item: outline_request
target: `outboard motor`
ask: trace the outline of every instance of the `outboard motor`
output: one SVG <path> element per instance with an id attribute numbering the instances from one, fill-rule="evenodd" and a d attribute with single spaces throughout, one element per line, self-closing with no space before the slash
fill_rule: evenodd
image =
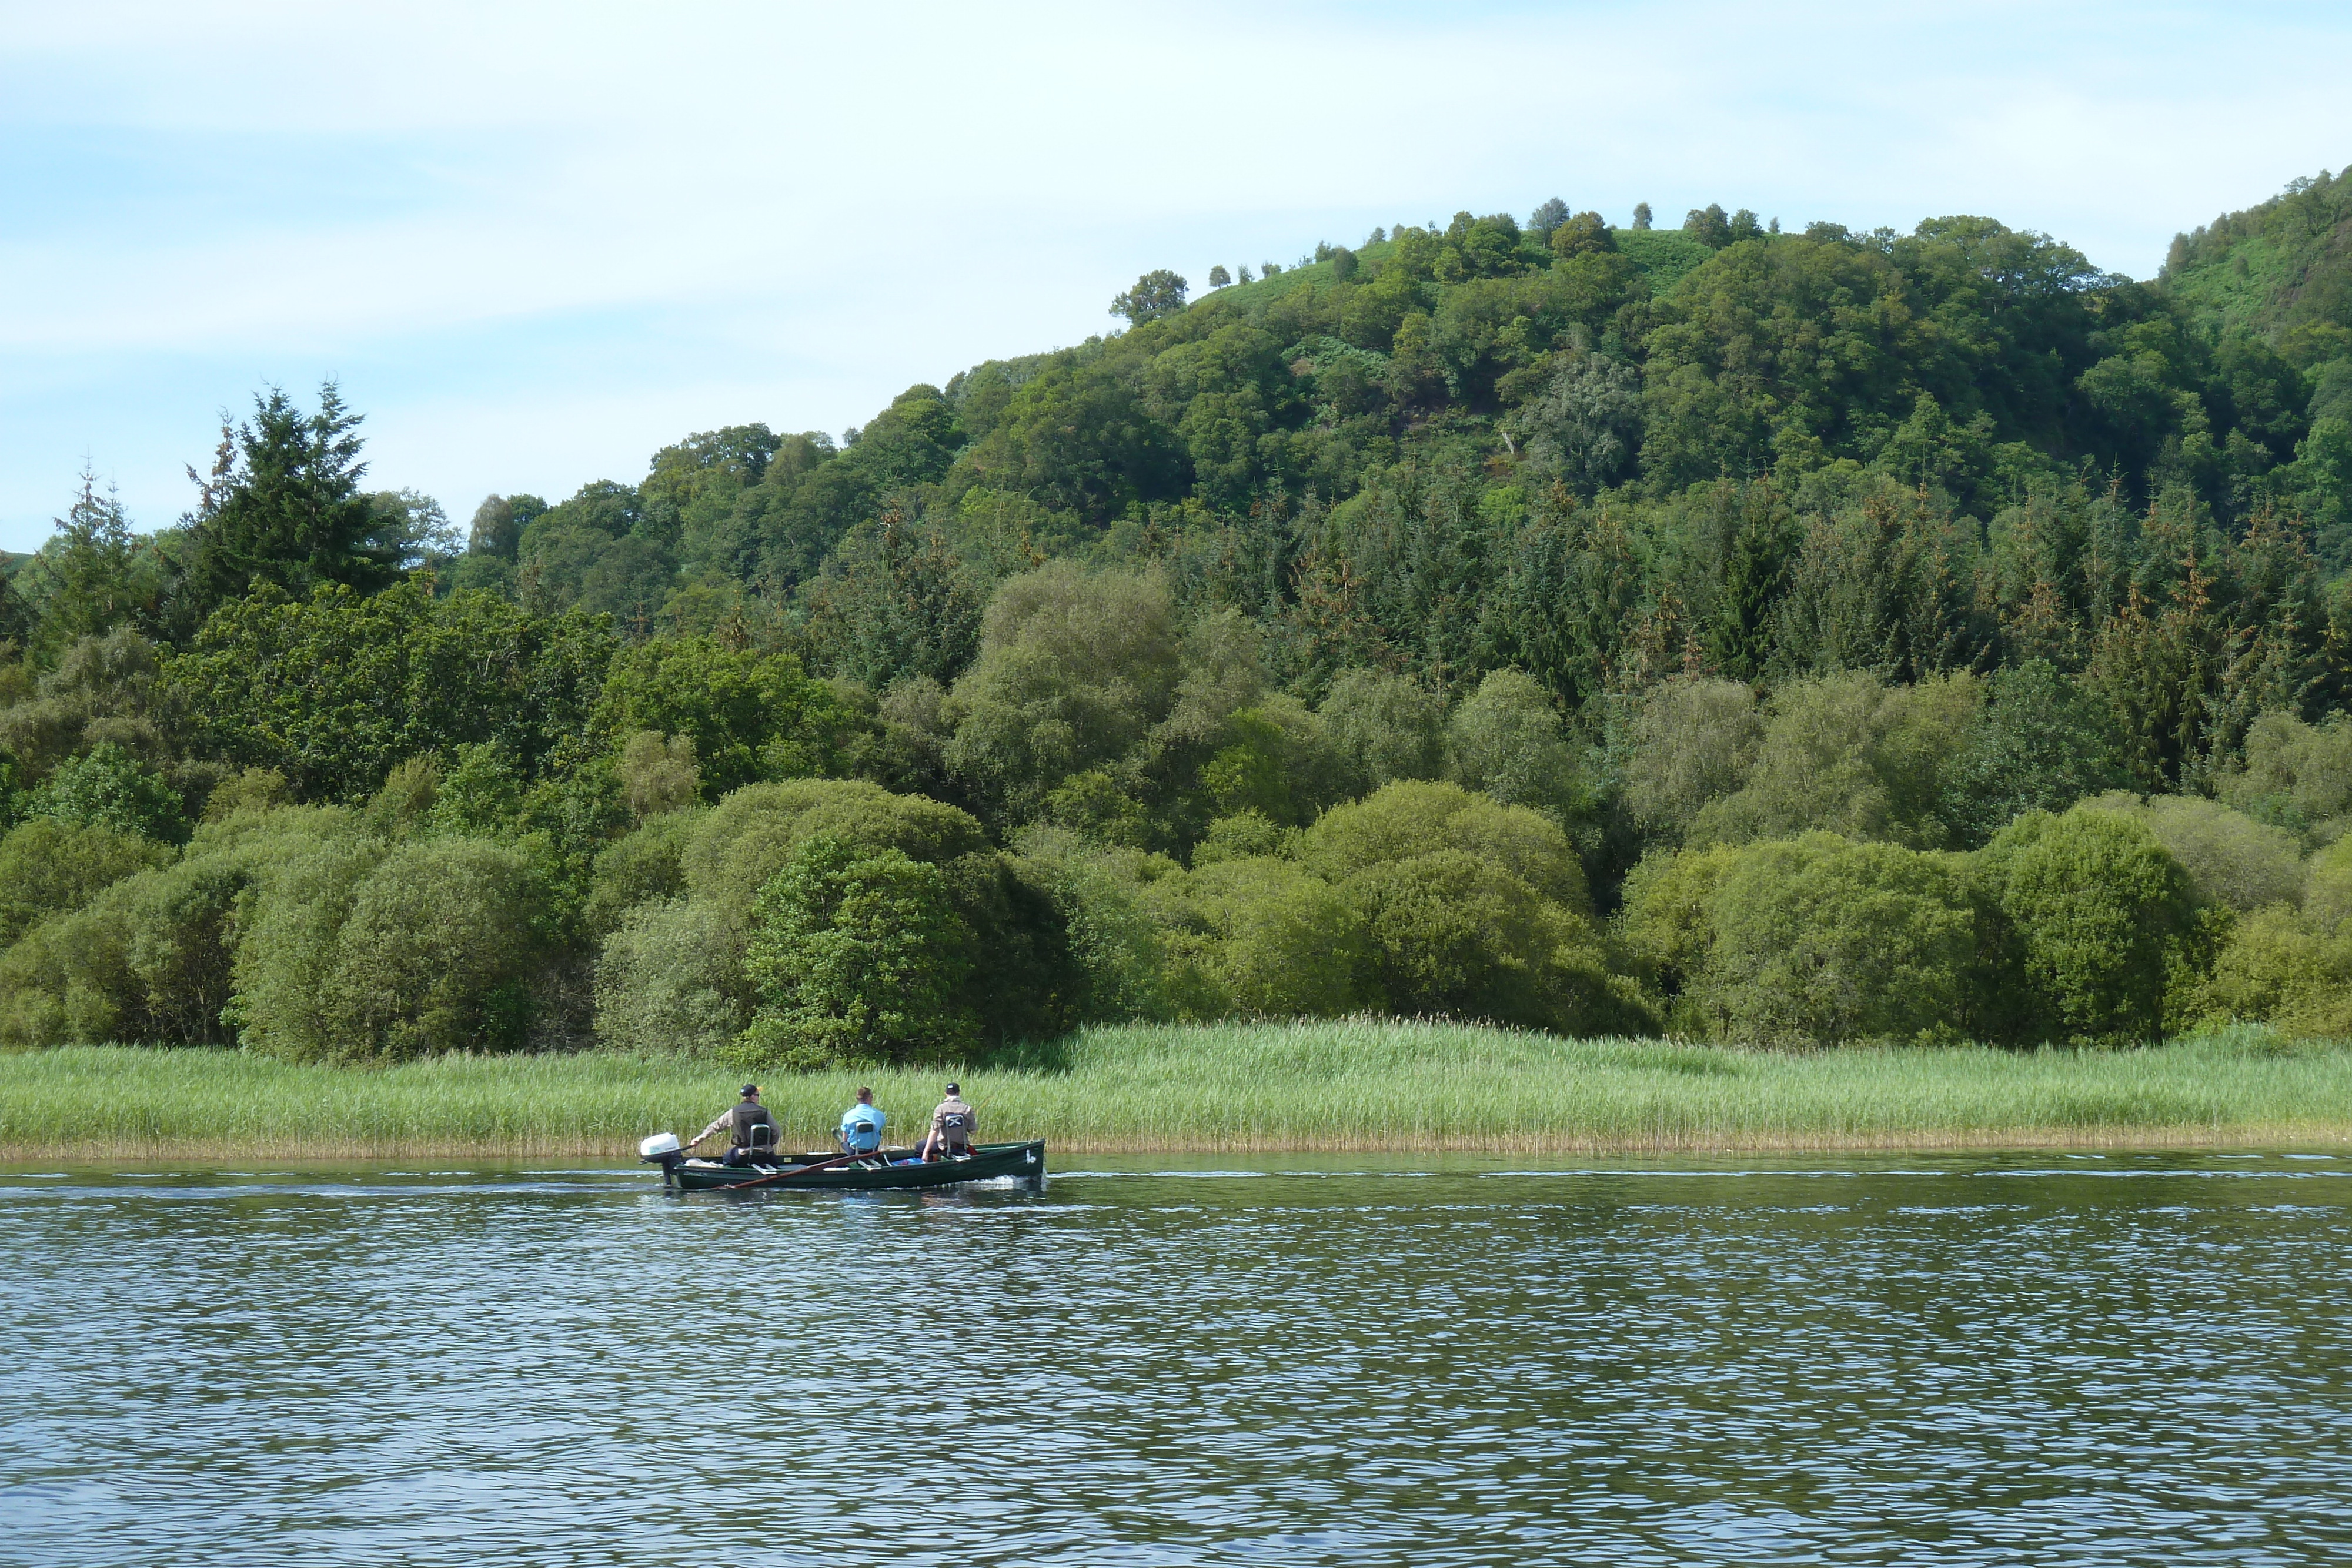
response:
<path id="1" fill-rule="evenodd" d="M 664 1133 L 643 1139 L 640 1145 L 641 1162 L 658 1165 L 662 1169 L 666 1186 L 674 1182 L 677 1168 L 686 1157 L 679 1141 L 673 1133 Z"/>

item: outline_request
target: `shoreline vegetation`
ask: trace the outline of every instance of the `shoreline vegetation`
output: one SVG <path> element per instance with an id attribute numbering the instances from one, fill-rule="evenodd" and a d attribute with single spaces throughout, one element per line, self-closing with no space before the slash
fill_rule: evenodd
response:
<path id="1" fill-rule="evenodd" d="M 1046 1137 L 1059 1152 L 1376 1151 L 1562 1155 L 2314 1145 L 2352 1143 L 2352 1045 L 2290 1042 L 2243 1029 L 2135 1050 L 2007 1051 L 1963 1047 L 1784 1051 L 1649 1040 L 1568 1040 L 1538 1033 L 1437 1022 L 1349 1019 L 1278 1023 L 1101 1027 L 965 1068 L 898 1068 L 762 1075 L 764 1096 L 794 1145 L 822 1147 L 857 1083 L 871 1082 L 898 1136 L 910 1137 L 950 1071 L 982 1111 L 983 1137 Z M 609 1054 L 442 1057 L 375 1069 L 299 1064 L 230 1050 L 75 1047 L 0 1057 L 0 1162 L 196 1158 L 634 1157 L 638 1138 L 665 1129 L 688 1137 L 733 1099 L 740 1080 L 709 1061 Z"/>

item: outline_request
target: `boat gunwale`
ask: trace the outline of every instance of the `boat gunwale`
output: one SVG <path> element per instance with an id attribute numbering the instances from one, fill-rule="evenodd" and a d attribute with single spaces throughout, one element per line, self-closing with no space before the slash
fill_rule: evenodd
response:
<path id="1" fill-rule="evenodd" d="M 697 1159 L 681 1162 L 673 1176 L 679 1191 L 724 1192 L 750 1188 L 763 1192 L 792 1188 L 823 1190 L 915 1190 L 1011 1177 L 1041 1180 L 1045 1174 L 1045 1139 L 1009 1143 L 976 1145 L 970 1158 L 881 1166 L 849 1165 L 831 1169 L 815 1168 L 822 1161 L 775 1166 L 730 1166 L 718 1161 Z M 915 1154 L 915 1150 L 880 1150 L 883 1155 Z"/>

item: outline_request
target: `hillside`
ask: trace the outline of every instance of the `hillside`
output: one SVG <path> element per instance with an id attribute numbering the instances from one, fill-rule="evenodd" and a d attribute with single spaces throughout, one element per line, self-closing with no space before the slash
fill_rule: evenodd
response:
<path id="1" fill-rule="evenodd" d="M 143 534 L 90 485 L 0 597 L 0 1043 L 233 1041 L 296 1060 L 605 1044 L 751 1067 L 967 1054 L 1096 1021 L 1392 1013 L 1480 1018 L 1570 1033 L 1675 1032 L 1732 1040 L 2118 1043 L 2238 1019 L 2302 1034 L 2352 1031 L 2352 432 L 2341 180 L 2323 178 L 2184 238 L 2159 280 L 2109 277 L 2057 239 L 1963 215 L 1864 234 L 1705 208 L 1671 231 L 1544 205 L 1319 245 L 1296 266 L 1143 276 L 1115 302 L 1126 329 L 913 386 L 843 439 L 749 423 L 693 434 L 571 497 L 489 497 L 460 549 L 433 498 L 363 488 L 361 419 L 328 387 L 313 409 L 274 391 L 226 432 L 189 525 Z"/>
<path id="2" fill-rule="evenodd" d="M 2223 330 L 2251 330 L 2304 368 L 2352 354 L 2352 169 L 2340 178 L 2326 173 L 2295 182 L 2280 196 L 2177 237 L 2160 278 L 2165 287 L 2209 322 L 2218 320 Z"/>

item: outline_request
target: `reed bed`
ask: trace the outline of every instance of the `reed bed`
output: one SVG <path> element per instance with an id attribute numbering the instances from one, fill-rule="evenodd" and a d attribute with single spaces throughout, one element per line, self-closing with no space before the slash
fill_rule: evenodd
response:
<path id="1" fill-rule="evenodd" d="M 1345 1019 L 1247 1025 L 1102 1028 L 966 1067 L 774 1075 L 764 1096 L 795 1145 L 821 1147 L 857 1084 L 866 1082 L 908 1138 L 951 1071 L 982 1113 L 984 1138 L 1044 1136 L 1068 1151 L 1451 1150 L 1503 1154 L 2325 1143 L 2352 1142 L 2352 1046 L 2285 1044 L 2252 1030 L 2132 1051 L 2009 1052 L 1975 1049 L 1762 1051 L 1651 1040 L 1586 1040 L 1433 1022 Z M 736 1079 L 690 1060 L 610 1055 L 446 1058 L 376 1069 L 295 1065 L 234 1051 L 72 1048 L 0 1058 L 0 1159 L 223 1158 L 625 1157 L 649 1131 L 692 1134 L 733 1100 Z"/>

